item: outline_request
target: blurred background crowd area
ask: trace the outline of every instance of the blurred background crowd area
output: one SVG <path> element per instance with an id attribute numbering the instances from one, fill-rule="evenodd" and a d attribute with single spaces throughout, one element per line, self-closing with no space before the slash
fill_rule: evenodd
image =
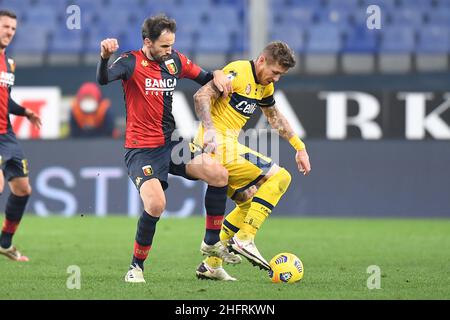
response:
<path id="1" fill-rule="evenodd" d="M 363 73 L 398 73 L 448 71 L 448 57 L 450 50 L 450 0 L 270 0 L 261 2 L 267 4 L 266 17 L 257 17 L 262 30 L 267 30 L 265 38 L 269 40 L 284 40 L 293 48 L 298 56 L 299 63 L 294 72 L 300 74 Z M 176 19 L 178 26 L 175 48 L 189 56 L 201 65 L 208 66 L 224 65 L 229 60 L 249 58 L 249 27 L 251 18 L 248 0 L 94 0 L 0 0 L 0 7 L 17 12 L 19 25 L 16 37 L 8 51 L 22 65 L 91 65 L 97 62 L 100 41 L 106 37 L 118 37 L 122 52 L 141 47 L 140 29 L 143 21 L 147 16 L 163 12 Z M 381 10 L 381 29 L 370 29 L 366 25 L 371 13 L 366 11 L 370 5 L 378 5 Z M 71 12 L 65 12 L 70 5 L 77 5 L 80 9 L 80 29 L 70 30 L 65 24 Z"/>

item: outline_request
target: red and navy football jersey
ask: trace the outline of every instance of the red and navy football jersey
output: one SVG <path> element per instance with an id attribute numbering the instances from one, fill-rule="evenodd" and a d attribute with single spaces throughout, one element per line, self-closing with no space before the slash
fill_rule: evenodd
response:
<path id="1" fill-rule="evenodd" d="M 25 109 L 20 106 L 12 100 L 10 96 L 11 88 L 14 84 L 15 80 L 14 70 L 15 72 L 15 64 L 13 59 L 9 58 L 3 53 L 0 52 L 0 134 L 4 134 L 8 133 L 14 135 L 9 118 L 9 113 L 23 116 L 25 113 Z"/>
<path id="2" fill-rule="evenodd" d="M 141 49 L 122 54 L 108 69 L 107 64 L 107 59 L 102 59 L 98 66 L 97 73 L 97 80 L 102 85 L 118 79 L 122 79 L 126 109 L 126 127 L 125 148 L 152 148 L 162 146 L 168 142 L 175 128 L 175 122 L 172 112 L 172 106 L 173 94 L 179 79 L 186 78 L 192 79 L 201 85 L 205 84 L 213 78 L 212 73 L 203 70 L 182 54 L 176 51 L 172 52 L 170 58 L 163 62 L 158 62 L 148 59 Z"/>

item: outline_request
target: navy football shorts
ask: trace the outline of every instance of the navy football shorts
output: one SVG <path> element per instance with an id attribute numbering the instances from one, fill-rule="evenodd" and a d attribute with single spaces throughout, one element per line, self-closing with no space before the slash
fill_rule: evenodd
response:
<path id="1" fill-rule="evenodd" d="M 195 157 L 203 152 L 201 148 L 182 139 L 175 141 L 170 141 L 163 146 L 154 148 L 126 148 L 125 161 L 128 171 L 128 175 L 135 185 L 138 191 L 145 181 L 155 178 L 159 180 L 164 191 L 168 188 L 168 174 L 178 175 L 190 180 L 197 180 L 190 177 L 186 174 L 186 164 Z"/>
<path id="2" fill-rule="evenodd" d="M 29 170 L 28 166 L 28 162 L 23 153 L 22 149 L 13 133 L 0 134 L 0 163 L 5 179 L 8 181 L 18 177 L 27 177 Z"/>

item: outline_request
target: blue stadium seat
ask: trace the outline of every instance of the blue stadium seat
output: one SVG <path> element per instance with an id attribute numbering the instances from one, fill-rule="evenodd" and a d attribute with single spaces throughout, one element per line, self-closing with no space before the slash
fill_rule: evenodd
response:
<path id="1" fill-rule="evenodd" d="M 48 39 L 48 28 L 38 25 L 34 26 L 23 26 L 17 29 L 17 34 L 16 32 L 15 38 L 11 45 L 11 51 L 15 53 L 37 54 L 41 54 L 45 53 L 47 49 Z"/>
<path id="2" fill-rule="evenodd" d="M 206 15 L 205 11 L 192 8 L 185 10 L 181 10 L 176 12 L 171 15 L 172 18 L 176 20 L 177 24 L 177 32 L 182 30 L 183 31 L 187 31 L 193 33 L 197 32 L 204 27 L 206 20 Z"/>
<path id="3" fill-rule="evenodd" d="M 348 10 L 352 10 L 360 6 L 360 0 L 341 0 L 337 1 L 329 1 L 326 8 L 329 9 L 334 9 L 338 8 Z"/>
<path id="4" fill-rule="evenodd" d="M 65 1 L 45 0 L 29 0 L 30 4 L 30 5 L 34 10 L 34 8 L 43 7 L 49 7 L 54 9 L 56 15 L 65 14 L 66 8 L 73 2 L 72 0 L 69 4 Z"/>
<path id="5" fill-rule="evenodd" d="M 341 33 L 335 28 L 331 26 L 316 26 L 318 27 L 313 27 L 308 30 L 308 39 L 306 43 L 306 51 L 310 53 L 337 53 L 340 51 L 342 44 Z"/>
<path id="6" fill-rule="evenodd" d="M 129 24 L 131 15 L 131 11 L 125 10 L 118 11 L 117 9 L 113 8 L 106 8 L 101 11 L 101 13 L 98 17 L 98 23 L 102 25 L 119 28 L 125 29 Z"/>
<path id="7" fill-rule="evenodd" d="M 291 8 L 287 11 L 278 12 L 274 14 L 273 19 L 275 19 L 274 28 L 278 24 L 284 25 L 290 29 L 293 27 L 306 27 L 313 23 L 314 15 L 315 11 L 310 8 L 299 8 L 295 7 Z"/>
<path id="8" fill-rule="evenodd" d="M 300 28 L 293 28 L 288 31 L 281 29 L 274 29 L 271 33 L 270 37 L 271 41 L 279 40 L 287 43 L 291 49 L 295 51 L 296 53 L 300 53 L 304 52 L 305 46 L 305 39 L 304 30 Z"/>
<path id="9" fill-rule="evenodd" d="M 228 53 L 232 51 L 231 40 L 231 34 L 227 28 L 217 28 L 213 30 L 206 28 L 205 27 L 204 31 L 199 34 L 197 43 L 196 52 L 203 53 Z"/>
<path id="10" fill-rule="evenodd" d="M 118 39 L 119 43 L 119 51 L 122 52 L 124 51 L 121 40 L 122 36 L 123 38 L 124 31 L 117 28 L 115 30 L 105 27 L 100 28 L 92 28 L 84 34 L 85 41 L 83 50 L 89 53 L 94 53 L 99 52 L 100 48 L 100 42 L 106 38 L 114 38 Z"/>
<path id="11" fill-rule="evenodd" d="M 57 29 L 52 36 L 49 47 L 50 52 L 54 53 L 73 54 L 80 53 L 83 49 L 83 45 L 84 43 L 83 38 L 83 34 L 81 30 L 69 30 L 65 28 Z"/>
<path id="12" fill-rule="evenodd" d="M 323 1 L 319 0 L 287 0 L 290 5 L 292 6 L 299 7 L 303 7 L 315 9 L 320 8 L 323 6 Z"/>
<path id="13" fill-rule="evenodd" d="M 92 15 L 93 13 L 100 12 L 104 7 L 102 1 L 81 0 L 71 0 L 69 4 L 77 5 L 79 6 L 81 10 L 82 16 L 83 18 L 83 14 L 87 14 Z M 47 0 L 50 1 L 52 0 Z"/>
<path id="14" fill-rule="evenodd" d="M 432 9 L 433 7 L 434 0 L 402 0 L 404 1 L 400 2 L 400 6 L 406 8 L 414 9 L 417 11 L 424 11 Z"/>
<path id="15" fill-rule="evenodd" d="M 436 26 L 429 26 L 427 27 L 423 27 L 418 29 L 418 34 L 417 53 L 450 53 L 450 29 L 446 29 Z"/>
<path id="16" fill-rule="evenodd" d="M 54 8 L 49 7 L 45 6 L 37 6 L 30 10 L 26 11 L 25 16 L 25 24 L 32 26 L 35 25 L 46 25 L 50 29 L 56 29 L 58 25 L 58 21 L 57 16 L 58 11 L 55 11 Z M 65 19 L 63 25 L 65 27 Z M 61 14 L 66 12 L 64 10 Z"/>
<path id="17" fill-rule="evenodd" d="M 353 29 L 347 33 L 343 48 L 343 52 L 356 53 L 371 53 L 376 52 L 378 43 L 378 31 L 370 30 L 364 27 L 363 27 Z"/>
<path id="18" fill-rule="evenodd" d="M 334 27 L 338 29 L 342 32 L 347 30 L 350 25 L 350 17 L 351 13 L 346 9 L 336 8 L 334 9 L 324 10 L 320 11 L 317 15 L 318 19 L 318 23 L 325 26 Z"/>
<path id="19" fill-rule="evenodd" d="M 399 8 L 390 14 L 391 20 L 391 24 L 398 25 L 407 25 L 418 26 L 422 25 L 424 20 L 424 16 L 423 11 L 413 7 L 409 7 L 407 8 Z"/>
<path id="20" fill-rule="evenodd" d="M 176 35 L 176 39 L 174 47 L 176 50 L 182 52 L 180 53 L 188 54 L 193 51 L 194 51 L 196 46 L 195 42 L 195 38 L 193 33 L 188 31 L 183 31 L 185 30 L 181 29 L 177 31 Z"/>
<path id="21" fill-rule="evenodd" d="M 180 10 L 179 6 L 178 6 L 173 2 L 164 3 L 160 2 L 150 2 L 146 8 L 148 12 L 148 16 L 163 13 L 170 16 L 174 14 Z"/>
<path id="22" fill-rule="evenodd" d="M 19 22 L 21 22 L 23 19 L 25 14 L 28 9 L 28 8 L 25 2 L 23 1 L 11 2 L 13 1 L 9 1 L 5 3 L 2 3 L 1 8 L 4 10 L 9 10 L 14 12 L 17 16 Z"/>
<path id="23" fill-rule="evenodd" d="M 198 8 L 208 8 L 212 7 L 217 0 L 172 0 L 170 1 L 175 2 L 179 5 L 186 7 L 188 6 Z M 160 0 L 158 1 L 167 2 L 164 0 Z"/>
<path id="24" fill-rule="evenodd" d="M 215 7 L 214 10 L 207 12 L 207 20 L 210 25 L 216 24 L 225 25 L 233 29 L 239 29 L 243 22 L 240 19 L 238 10 L 234 8 L 226 6 L 222 6 L 220 7 Z"/>
<path id="25" fill-rule="evenodd" d="M 380 49 L 381 52 L 390 53 L 412 53 L 415 49 L 415 34 L 414 29 L 409 26 L 392 26 L 388 27 L 382 28 L 382 35 Z"/>
<path id="26" fill-rule="evenodd" d="M 428 12 L 427 16 L 428 24 L 431 25 L 437 26 L 450 27 L 450 7 L 448 8 L 442 8 L 438 10 L 435 10 Z"/>
<path id="27" fill-rule="evenodd" d="M 127 10 L 129 8 L 139 7 L 142 5 L 142 1 L 138 0 L 128 0 L 126 1 L 126 5 L 124 7 L 124 0 L 106 0 L 105 4 L 105 8 L 115 8 L 123 10 Z"/>
<path id="28" fill-rule="evenodd" d="M 449 8 L 450 6 L 450 0 L 438 0 L 437 3 L 437 7 L 440 8 Z"/>
<path id="29" fill-rule="evenodd" d="M 390 12 L 394 11 L 397 7 L 397 0 L 363 0 L 363 7 L 365 10 L 368 6 L 372 5 L 376 5 L 380 7 L 382 11 L 386 11 Z"/>

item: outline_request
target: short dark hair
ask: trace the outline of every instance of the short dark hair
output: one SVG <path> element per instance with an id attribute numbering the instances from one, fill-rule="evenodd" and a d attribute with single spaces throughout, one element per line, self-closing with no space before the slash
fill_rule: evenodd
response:
<path id="1" fill-rule="evenodd" d="M 16 14 L 12 11 L 8 10 L 0 10 L 0 17 L 6 16 L 9 17 L 13 19 L 17 19 L 17 18 Z"/>
<path id="2" fill-rule="evenodd" d="M 146 37 L 152 41 L 156 41 L 164 30 L 168 30 L 173 33 L 177 32 L 176 31 L 176 24 L 175 20 L 169 18 L 163 14 L 158 15 L 150 17 L 145 20 L 142 26 L 142 35 L 143 41 Z"/>
<path id="3" fill-rule="evenodd" d="M 286 43 L 279 41 L 275 41 L 270 43 L 265 47 L 263 51 L 263 55 L 269 60 L 269 63 L 276 62 L 281 66 L 285 68 L 293 68 L 296 63 L 295 59 L 295 55 Z"/>

